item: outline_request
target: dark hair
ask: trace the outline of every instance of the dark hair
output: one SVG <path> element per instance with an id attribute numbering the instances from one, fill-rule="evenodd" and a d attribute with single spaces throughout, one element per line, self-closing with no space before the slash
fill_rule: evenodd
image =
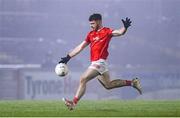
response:
<path id="1" fill-rule="evenodd" d="M 90 14 L 89 21 L 98 20 L 102 20 L 102 18 L 101 14 L 95 13 L 91 15 Z"/>

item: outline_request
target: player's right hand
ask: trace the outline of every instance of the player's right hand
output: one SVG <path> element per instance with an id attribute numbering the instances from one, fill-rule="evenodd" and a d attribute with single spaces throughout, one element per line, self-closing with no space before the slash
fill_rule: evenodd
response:
<path id="1" fill-rule="evenodd" d="M 67 64 L 67 63 L 71 58 L 68 54 L 66 57 L 62 57 L 60 61 L 59 62 L 59 63 L 63 63 Z"/>

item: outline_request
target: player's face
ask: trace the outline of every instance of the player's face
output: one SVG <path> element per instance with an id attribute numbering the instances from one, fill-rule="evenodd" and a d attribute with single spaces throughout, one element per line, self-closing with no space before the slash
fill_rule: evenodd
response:
<path id="1" fill-rule="evenodd" d="M 100 26 L 101 21 L 97 20 L 94 20 L 89 22 L 90 23 L 90 27 L 94 30 L 98 30 Z"/>

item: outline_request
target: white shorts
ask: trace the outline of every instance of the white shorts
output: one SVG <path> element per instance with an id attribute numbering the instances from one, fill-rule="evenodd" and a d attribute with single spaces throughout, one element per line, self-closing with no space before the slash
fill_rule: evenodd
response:
<path id="1" fill-rule="evenodd" d="M 99 59 L 99 60 L 91 62 L 91 65 L 88 67 L 96 70 L 101 74 L 102 74 L 108 71 L 108 66 L 107 62 L 103 59 Z"/>

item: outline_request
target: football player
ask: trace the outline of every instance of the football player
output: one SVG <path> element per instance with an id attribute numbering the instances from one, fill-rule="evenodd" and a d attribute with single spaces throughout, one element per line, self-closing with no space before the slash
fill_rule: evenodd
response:
<path id="1" fill-rule="evenodd" d="M 85 72 L 81 75 L 78 89 L 77 90 L 73 100 L 71 101 L 64 98 L 65 105 L 71 110 L 73 110 L 75 106 L 76 106 L 78 102 L 85 93 L 86 89 L 86 86 L 87 82 L 95 78 L 97 78 L 102 85 L 107 89 L 109 90 L 110 89 L 127 86 L 130 86 L 134 88 L 141 94 L 142 94 L 142 92 L 139 79 L 135 78 L 131 80 L 125 80 L 119 79 L 111 80 L 110 77 L 108 69 L 108 65 L 106 61 L 108 57 L 108 50 L 109 44 L 112 38 L 113 37 L 117 37 L 125 34 L 127 30 L 131 25 L 131 21 L 129 18 L 123 19 L 122 20 L 124 27 L 114 30 L 110 28 L 102 26 L 102 18 L 101 14 L 95 13 L 89 16 L 89 24 L 92 29 L 87 35 L 87 36 L 84 41 L 83 41 L 77 46 L 69 53 L 68 53 L 66 57 L 62 57 L 59 63 L 65 63 L 65 64 L 72 58 L 81 52 L 85 47 L 90 46 L 90 57 L 91 63 L 90 65 Z"/>

